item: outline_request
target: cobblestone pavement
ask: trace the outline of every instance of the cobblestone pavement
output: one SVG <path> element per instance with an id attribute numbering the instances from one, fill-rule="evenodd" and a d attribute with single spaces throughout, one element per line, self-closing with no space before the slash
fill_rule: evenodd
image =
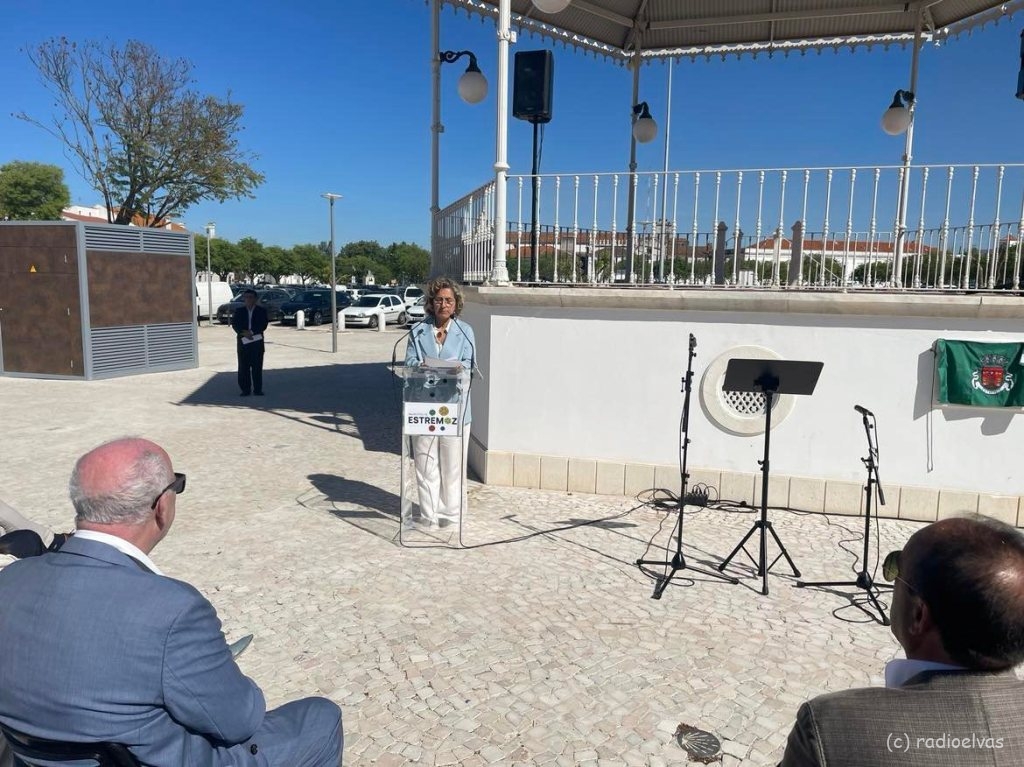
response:
<path id="1" fill-rule="evenodd" d="M 201 366 L 193 370 L 89 382 L 0 378 L 4 438 L 0 444 L 0 498 L 60 530 L 72 525 L 65 485 L 75 458 L 113 436 L 139 433 L 162 444 L 189 479 L 173 531 L 153 555 L 167 574 L 192 582 L 217 605 L 229 640 L 253 631 L 256 638 L 239 665 L 263 687 L 272 706 L 306 694 L 324 694 L 343 706 L 347 765 L 685 765 L 688 756 L 673 737 L 680 722 L 708 730 L 722 739 L 724 765 L 775 765 L 800 702 L 821 692 L 881 683 L 882 667 L 899 649 L 888 631 L 850 601 L 856 590 L 796 589 L 781 561 L 770 578 L 770 596 L 761 596 L 759 579 L 744 576 L 738 586 L 684 570 L 658 601 L 651 599 L 654 582 L 632 563 L 641 556 L 660 558 L 676 517 L 631 499 L 472 485 L 462 548 L 402 548 L 396 541 L 399 482 L 398 392 L 387 366 L 399 332 L 350 331 L 339 334 L 339 354 L 330 354 L 330 329 L 272 329 L 268 335 L 266 397 L 239 399 L 235 382 L 233 337 L 226 327 L 200 328 Z M 805 578 L 848 579 L 860 544 L 861 519 L 775 511 L 771 519 Z M 751 514 L 703 509 L 686 514 L 684 542 L 688 564 L 712 568 L 730 551 L 754 521 Z M 883 518 L 872 552 L 899 547 L 918 526 Z"/>

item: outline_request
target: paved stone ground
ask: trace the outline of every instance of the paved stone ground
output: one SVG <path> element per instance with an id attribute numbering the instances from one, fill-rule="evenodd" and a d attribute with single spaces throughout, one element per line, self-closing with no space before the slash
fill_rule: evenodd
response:
<path id="1" fill-rule="evenodd" d="M 274 328 L 269 333 L 265 398 L 240 399 L 234 380 L 234 341 L 226 327 L 200 328 L 201 366 L 194 370 L 90 382 L 0 378 L 4 438 L 0 443 L 0 498 L 61 530 L 72 525 L 65 485 L 75 458 L 98 443 L 123 434 L 142 434 L 164 445 L 189 479 L 172 533 L 153 556 L 168 574 L 194 583 L 218 606 L 229 640 L 253 631 L 257 637 L 239 665 L 262 685 L 272 706 L 305 694 L 323 694 L 343 705 L 348 765 L 668 765 L 688 762 L 672 734 L 682 722 L 713 732 L 723 741 L 724 765 L 775 764 L 800 701 L 822 692 L 881 682 L 882 667 L 899 650 L 890 633 L 850 600 L 860 592 L 795 589 L 781 562 L 764 598 L 754 577 L 733 585 L 698 574 L 678 575 L 660 602 L 650 599 L 654 582 L 632 563 L 644 554 L 657 558 L 670 537 L 675 516 L 629 499 L 472 485 L 463 548 L 401 548 L 395 539 L 399 501 L 399 395 L 387 366 L 399 332 L 348 331 L 339 335 L 339 354 L 330 354 L 330 331 Z M 772 516 L 777 530 L 807 579 L 851 577 L 855 551 L 860 551 L 860 519 L 776 511 Z M 706 509 L 686 515 L 685 555 L 694 566 L 714 567 L 745 534 L 753 516 Z M 879 534 L 882 553 L 901 545 L 917 525 L 882 519 Z"/>

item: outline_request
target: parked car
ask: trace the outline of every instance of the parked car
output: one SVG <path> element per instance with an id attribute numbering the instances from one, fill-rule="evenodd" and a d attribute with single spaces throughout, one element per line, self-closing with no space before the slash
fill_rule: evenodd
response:
<path id="1" fill-rule="evenodd" d="M 282 325 L 296 325 L 296 312 L 300 310 L 304 312 L 306 323 L 310 325 L 318 325 L 326 321 L 331 322 L 331 289 L 324 289 L 306 290 L 295 295 L 291 300 L 284 303 L 281 307 L 282 316 L 280 321 Z M 344 293 L 336 291 L 336 307 L 340 310 L 350 305 L 350 298 Z"/>
<path id="2" fill-rule="evenodd" d="M 391 289 L 389 292 L 393 292 L 401 298 L 407 307 L 411 307 L 416 303 L 418 299 L 425 295 L 420 287 L 413 285 L 407 286 L 399 286 Z"/>
<path id="3" fill-rule="evenodd" d="M 393 294 L 370 294 L 361 297 L 342 312 L 346 327 L 353 326 L 361 326 L 375 328 L 379 326 L 378 312 L 383 311 L 386 323 L 405 325 L 407 317 L 405 304 L 399 297 Z"/>
<path id="4" fill-rule="evenodd" d="M 418 322 L 423 321 L 426 317 L 426 295 L 421 295 L 406 311 L 406 324 L 410 326 Z"/>
<path id="5" fill-rule="evenodd" d="M 261 290 L 257 289 L 257 303 L 267 310 L 269 322 L 279 321 L 283 313 L 281 307 L 293 298 L 293 293 L 283 288 L 275 288 Z M 245 305 L 242 293 L 238 293 L 229 303 L 222 304 L 217 310 L 217 319 L 222 324 L 230 324 L 235 310 Z"/>

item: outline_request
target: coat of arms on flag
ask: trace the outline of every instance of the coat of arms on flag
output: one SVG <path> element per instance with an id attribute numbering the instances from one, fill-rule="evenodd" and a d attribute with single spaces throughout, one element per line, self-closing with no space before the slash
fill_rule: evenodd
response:
<path id="1" fill-rule="evenodd" d="M 935 344 L 937 383 L 937 401 L 941 404 L 949 404 L 988 407 L 1024 407 L 1024 343 L 988 343 L 940 339 Z"/>
<path id="2" fill-rule="evenodd" d="M 982 356 L 979 369 L 975 370 L 972 375 L 972 386 L 990 395 L 1013 389 L 1015 382 L 1015 376 L 1011 373 L 1007 373 L 1007 367 L 1009 360 L 1005 356 L 998 354 L 987 354 Z"/>

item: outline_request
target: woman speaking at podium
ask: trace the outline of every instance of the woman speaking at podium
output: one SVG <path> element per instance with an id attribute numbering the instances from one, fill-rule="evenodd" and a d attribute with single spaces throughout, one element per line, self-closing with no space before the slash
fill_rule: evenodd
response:
<path id="1" fill-rule="evenodd" d="M 466 398 L 461 436 L 415 436 L 411 437 L 420 507 L 421 522 L 432 528 L 447 527 L 458 522 L 465 492 L 466 461 L 470 430 L 471 415 L 468 390 L 461 394 Z M 426 285 L 425 319 L 413 327 L 408 340 L 405 362 L 407 366 L 430 365 L 433 360 L 457 361 L 471 376 L 475 365 L 475 342 L 472 327 L 458 318 L 465 304 L 459 284 L 447 277 L 436 277 Z"/>

